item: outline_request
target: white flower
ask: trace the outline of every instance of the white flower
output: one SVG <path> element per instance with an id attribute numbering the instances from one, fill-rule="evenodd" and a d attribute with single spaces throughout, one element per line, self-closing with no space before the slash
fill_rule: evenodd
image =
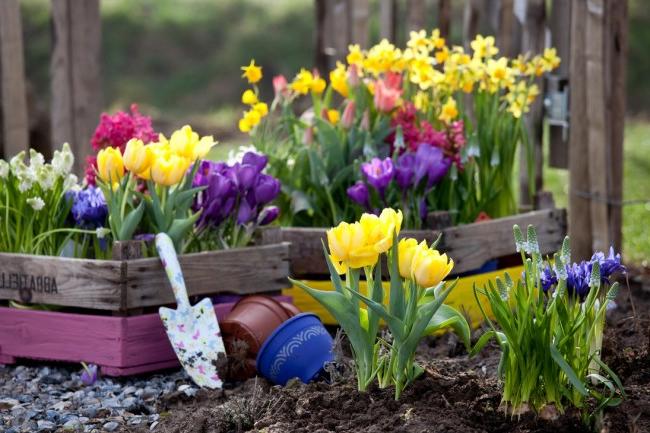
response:
<path id="1" fill-rule="evenodd" d="M 30 166 L 34 171 L 38 171 L 40 168 L 44 166 L 45 162 L 43 155 L 35 150 L 34 149 L 30 149 Z"/>
<path id="2" fill-rule="evenodd" d="M 243 156 L 248 152 L 252 152 L 258 154 L 262 154 L 253 144 L 248 146 L 240 146 L 237 151 L 231 149 L 228 154 L 228 159 L 227 161 L 228 165 L 233 165 L 237 163 L 242 163 Z"/>
<path id="3" fill-rule="evenodd" d="M 18 187 L 19 191 L 23 193 L 27 191 L 32 188 L 33 184 L 32 180 L 31 179 L 27 177 L 23 177 L 20 181 Z"/>
<path id="4" fill-rule="evenodd" d="M 68 175 L 71 171 L 74 163 L 74 156 L 71 151 L 68 143 L 64 143 L 61 150 L 55 150 L 52 160 L 52 165 L 57 175 L 62 176 Z"/>
<path id="5" fill-rule="evenodd" d="M 25 201 L 36 211 L 38 211 L 42 210 L 45 205 L 44 201 L 39 197 L 31 197 L 33 198 L 29 198 Z"/>
<path id="6" fill-rule="evenodd" d="M 9 164 L 5 161 L 4 160 L 0 160 L 0 177 L 1 179 L 5 179 L 7 178 L 9 174 L 10 168 Z"/>
<path id="7" fill-rule="evenodd" d="M 96 230 L 96 235 L 98 239 L 103 239 L 111 232 L 110 229 L 101 227 L 98 227 Z"/>
<path id="8" fill-rule="evenodd" d="M 78 181 L 78 177 L 74 174 L 68 174 L 64 182 L 63 187 L 64 191 L 70 190 L 71 189 L 77 186 Z"/>
<path id="9" fill-rule="evenodd" d="M 55 182 L 56 182 L 57 178 L 56 174 L 53 169 L 51 165 L 42 165 L 37 171 L 37 181 L 41 187 L 44 191 L 48 191 L 53 188 Z"/>
<path id="10" fill-rule="evenodd" d="M 12 172 L 15 176 L 20 177 L 24 172 L 28 170 L 28 169 L 24 162 L 25 153 L 26 152 L 22 151 L 16 155 L 10 160 L 9 164 Z"/>
<path id="11" fill-rule="evenodd" d="M 288 158 L 286 164 L 287 164 L 287 168 L 292 169 L 295 165 L 295 159 L 293 158 Z"/>

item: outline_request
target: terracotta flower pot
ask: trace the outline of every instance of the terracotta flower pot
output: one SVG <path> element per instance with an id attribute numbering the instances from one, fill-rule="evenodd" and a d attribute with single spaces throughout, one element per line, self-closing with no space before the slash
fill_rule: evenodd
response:
<path id="1" fill-rule="evenodd" d="M 300 313 L 299 309 L 292 304 L 285 302 L 279 302 L 270 297 L 256 295 L 243 298 L 235 305 L 229 315 L 220 324 L 226 350 L 229 360 L 229 378 L 241 380 L 252 376 L 255 372 L 255 359 L 260 349 L 268 337 L 283 323 L 292 317 Z"/>

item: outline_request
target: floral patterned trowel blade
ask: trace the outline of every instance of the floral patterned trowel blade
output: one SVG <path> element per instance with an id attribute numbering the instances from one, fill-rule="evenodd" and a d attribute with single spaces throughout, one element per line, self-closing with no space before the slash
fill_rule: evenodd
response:
<path id="1" fill-rule="evenodd" d="M 219 326 L 211 300 L 207 298 L 193 306 L 190 305 L 184 280 L 172 241 L 166 234 L 161 233 L 156 236 L 156 247 L 161 260 L 172 287 L 177 303 L 177 310 L 161 307 L 159 313 L 174 351 L 185 370 L 195 383 L 200 386 L 213 389 L 222 387 L 222 382 L 215 367 L 220 353 L 226 354 Z"/>

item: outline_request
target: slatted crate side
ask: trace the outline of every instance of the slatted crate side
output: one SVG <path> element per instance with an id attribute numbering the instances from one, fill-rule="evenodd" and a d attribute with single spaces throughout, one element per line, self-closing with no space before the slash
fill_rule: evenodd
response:
<path id="1" fill-rule="evenodd" d="M 4 253 L 0 253 L 0 299 L 23 302 L 108 310 L 118 310 L 122 307 L 123 262 L 109 260 L 105 261 Z"/>
<path id="2" fill-rule="evenodd" d="M 287 278 L 289 274 L 289 243 L 283 243 L 183 255 L 178 258 L 184 275 L 189 296 L 212 294 L 225 292 L 243 295 L 256 293 L 277 291 L 290 286 Z M 126 298 L 127 309 L 175 303 L 173 293 L 159 259 L 151 258 L 127 261 Z"/>
<path id="3" fill-rule="evenodd" d="M 426 240 L 430 243 L 442 232 L 442 238 L 439 248 L 455 260 L 454 272 L 461 273 L 479 268 L 487 261 L 514 253 L 513 225 L 517 224 L 524 229 L 530 224 L 536 227 L 542 253 L 549 254 L 559 249 L 566 232 L 566 212 L 562 209 L 545 209 L 493 220 L 447 228 L 440 230 L 419 231 L 407 230 L 400 233 L 400 237 L 413 237 Z M 323 256 L 322 241 L 326 241 L 325 228 L 298 228 L 288 227 L 280 229 L 267 229 L 260 232 L 261 243 L 276 242 L 280 239 L 291 243 L 291 275 L 295 277 L 324 277 L 328 275 L 327 267 Z"/>

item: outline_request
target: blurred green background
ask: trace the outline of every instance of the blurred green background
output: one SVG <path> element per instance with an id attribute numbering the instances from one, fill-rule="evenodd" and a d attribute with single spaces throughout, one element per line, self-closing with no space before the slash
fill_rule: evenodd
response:
<path id="1" fill-rule="evenodd" d="M 101 0 L 102 26 L 102 63 L 104 110 L 127 109 L 131 102 L 138 102 L 142 113 L 153 116 L 156 129 L 167 132 L 184 123 L 190 123 L 202 131 L 213 133 L 224 145 L 219 154 L 235 145 L 244 143 L 246 138 L 237 132 L 236 123 L 241 111 L 239 99 L 246 83 L 240 79 L 240 67 L 252 58 L 264 68 L 263 95 L 270 99 L 272 92 L 270 78 L 280 72 L 291 78 L 301 66 L 311 67 L 314 61 L 315 15 L 314 0 Z M 646 121 L 650 113 L 650 6 L 649 0 L 630 0 L 628 81 L 628 121 L 626 127 L 624 200 L 650 199 L 650 122 Z M 21 0 L 24 30 L 27 74 L 39 104 L 47 106 L 49 97 L 49 70 L 51 39 L 49 0 Z M 624 252 L 627 260 L 646 265 L 650 252 L 650 234 L 646 226 L 650 218 L 650 202 L 624 207 Z M 567 176 L 564 170 L 546 169 L 545 187 L 553 191 L 559 205 L 566 206 Z M 374 18 L 370 24 L 372 40 L 377 41 L 377 0 L 370 0 Z M 461 29 L 452 25 L 452 39 L 457 42 Z M 455 2 L 455 14 L 459 14 L 463 2 Z M 435 16 L 430 14 L 430 26 L 435 26 Z"/>

